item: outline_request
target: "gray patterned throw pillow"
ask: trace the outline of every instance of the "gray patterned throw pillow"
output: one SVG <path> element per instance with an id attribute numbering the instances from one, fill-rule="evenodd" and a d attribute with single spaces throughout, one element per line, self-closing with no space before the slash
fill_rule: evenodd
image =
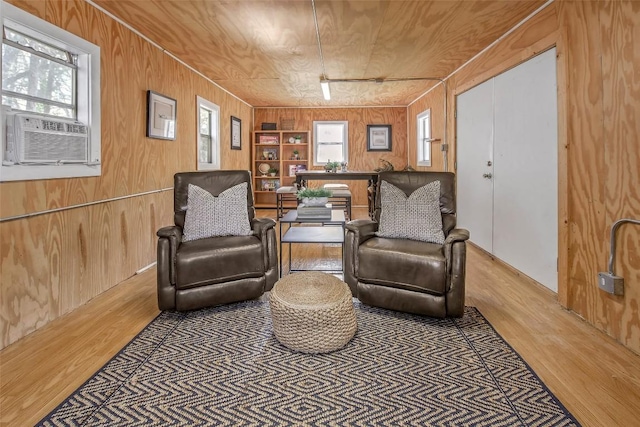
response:
<path id="1" fill-rule="evenodd" d="M 444 244 L 444 234 L 442 228 L 442 220 L 440 208 L 440 181 L 434 181 L 415 190 L 408 198 L 402 190 L 386 181 L 381 181 L 381 211 L 379 229 L 376 235 L 380 237 L 408 239 L 440 244 Z"/>
<path id="2" fill-rule="evenodd" d="M 200 187 L 190 184 L 188 186 L 188 195 L 183 234 L 183 241 L 188 241 L 218 236 L 240 236 L 253 234 L 249 221 L 247 207 L 247 182 L 235 185 L 224 191 L 217 197 Z"/>

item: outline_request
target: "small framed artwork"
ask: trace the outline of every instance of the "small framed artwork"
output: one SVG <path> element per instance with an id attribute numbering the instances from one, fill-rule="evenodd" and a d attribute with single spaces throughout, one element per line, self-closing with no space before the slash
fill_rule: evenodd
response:
<path id="1" fill-rule="evenodd" d="M 150 90 L 147 90 L 147 127 L 146 136 L 150 138 L 172 140 L 176 139 L 176 124 L 177 101 L 173 99 Z"/>
<path id="2" fill-rule="evenodd" d="M 367 125 L 367 151 L 392 151 L 392 125 Z"/>
<path id="3" fill-rule="evenodd" d="M 231 150 L 241 150 L 241 119 L 237 118 L 238 117 L 231 116 Z"/>

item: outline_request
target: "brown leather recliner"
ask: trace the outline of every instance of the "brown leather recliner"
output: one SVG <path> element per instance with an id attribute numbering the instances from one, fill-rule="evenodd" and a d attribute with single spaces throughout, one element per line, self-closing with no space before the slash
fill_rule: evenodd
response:
<path id="1" fill-rule="evenodd" d="M 174 177 L 174 226 L 164 227 L 158 230 L 157 267 L 157 281 L 158 305 L 161 310 L 173 310 L 184 311 L 256 298 L 272 288 L 278 278 L 278 260 L 274 220 L 267 218 L 255 218 L 250 171 L 221 171 L 176 173 Z M 188 184 L 196 185 L 208 191 L 216 197 L 225 190 L 243 182 L 247 182 L 247 211 L 253 234 L 246 236 L 235 236 L 213 237 L 183 242 L 182 238 L 187 204 Z"/>
<path id="2" fill-rule="evenodd" d="M 435 317 L 459 317 L 463 315 L 465 295 L 466 240 L 470 237 L 468 231 L 456 228 L 456 203 L 454 174 L 445 172 L 381 172 L 378 178 L 374 220 L 355 220 L 346 224 L 344 260 L 344 275 L 353 295 L 365 304 L 400 311 Z M 436 180 L 440 181 L 440 205 L 445 241 L 443 245 L 413 240 L 376 237 L 376 233 L 381 212 L 381 182 L 386 181 L 403 190 L 407 196 L 417 189 Z"/>

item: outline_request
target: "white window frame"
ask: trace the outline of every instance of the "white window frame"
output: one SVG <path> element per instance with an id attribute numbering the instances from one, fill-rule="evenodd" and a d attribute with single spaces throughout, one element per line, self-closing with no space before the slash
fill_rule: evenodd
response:
<path id="1" fill-rule="evenodd" d="M 89 164 L 37 165 L 15 165 L 5 160 L 5 139 L 7 107 L 2 106 L 2 130 L 0 138 L 0 181 L 12 181 L 97 176 L 101 176 L 101 130 L 100 75 L 100 47 L 35 16 L 28 13 L 17 7 L 2 1 L 1 5 L 3 18 L 2 22 L 26 35 L 28 35 L 78 55 L 77 88 L 77 120 L 89 127 Z"/>
<path id="2" fill-rule="evenodd" d="M 316 166 L 325 166 L 328 160 L 337 161 L 337 159 L 318 159 L 317 156 L 319 151 L 317 146 L 322 145 L 318 137 L 318 127 L 324 125 L 343 125 L 342 134 L 343 132 L 342 150 L 343 162 L 348 164 L 348 121 L 313 121 L 313 146 L 314 144 L 313 165 Z"/>
<path id="3" fill-rule="evenodd" d="M 417 125 L 416 132 L 417 139 L 416 144 L 417 162 L 417 166 L 424 166 L 431 167 L 431 142 L 432 138 L 431 119 L 431 110 L 428 109 L 417 115 L 416 121 Z"/>
<path id="4" fill-rule="evenodd" d="M 197 170 L 217 170 L 221 168 L 220 149 L 220 107 L 204 98 L 197 96 L 197 108 L 196 112 L 197 122 L 196 133 L 197 131 L 196 146 L 196 152 Z M 198 151 L 201 144 L 200 123 L 200 109 L 203 108 L 212 112 L 211 128 L 211 145 L 210 149 L 212 154 L 212 162 L 200 162 L 199 154 Z"/>

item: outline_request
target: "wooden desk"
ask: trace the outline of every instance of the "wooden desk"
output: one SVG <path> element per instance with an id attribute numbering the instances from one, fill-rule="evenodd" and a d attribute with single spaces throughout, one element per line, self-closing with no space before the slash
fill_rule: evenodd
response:
<path id="1" fill-rule="evenodd" d="M 378 172 L 374 171 L 357 171 L 335 172 L 328 172 L 321 170 L 309 170 L 296 172 L 296 182 L 299 186 L 306 187 L 309 180 L 368 180 L 368 187 L 372 188 L 371 198 L 368 204 L 370 217 L 373 217 L 374 208 L 375 204 L 376 188 L 378 177 Z"/>

